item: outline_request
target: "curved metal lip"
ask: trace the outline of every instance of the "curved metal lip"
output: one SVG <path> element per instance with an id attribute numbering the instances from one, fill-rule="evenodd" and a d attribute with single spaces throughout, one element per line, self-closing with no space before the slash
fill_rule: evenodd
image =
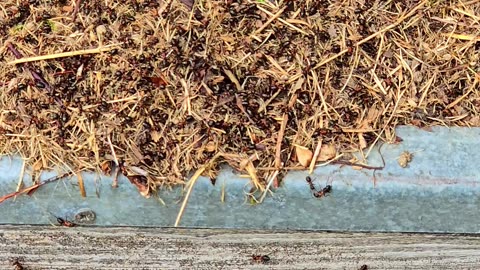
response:
<path id="1" fill-rule="evenodd" d="M 180 223 L 181 228 L 212 228 L 278 230 L 307 230 L 357 232 L 480 233 L 478 206 L 480 202 L 480 166 L 476 165 L 480 157 L 480 128 L 455 128 L 435 127 L 428 131 L 412 127 L 397 127 L 396 134 L 404 140 L 398 144 L 385 144 L 381 150 L 386 165 L 384 169 L 376 171 L 374 180 L 373 170 L 358 170 L 349 166 L 333 165 L 318 167 L 311 176 L 316 186 L 320 188 L 332 184 L 332 192 L 326 196 L 318 199 L 313 196 L 305 179 L 307 172 L 299 171 L 288 173 L 282 186 L 267 196 L 263 203 L 252 205 L 245 193 L 249 185 L 249 180 L 238 176 L 231 168 L 222 168 L 214 187 L 207 178 L 201 178 L 196 183 Z M 111 188 L 111 178 L 86 172 L 83 176 L 87 194 L 86 198 L 81 198 L 75 177 L 46 185 L 38 189 L 31 197 L 24 195 L 0 203 L 0 224 L 56 224 L 55 216 L 71 220 L 79 209 L 90 208 L 96 216 L 92 226 L 117 226 L 168 227 L 173 226 L 185 194 L 181 188 L 165 189 L 148 199 L 143 198 L 125 178 L 119 178 L 119 188 Z M 22 164 L 22 159 L 5 157 L 0 160 L 0 196 L 13 192 L 17 186 Z M 415 154 L 412 160 L 405 169 L 398 164 L 398 158 L 405 150 Z M 376 167 L 382 164 L 380 153 L 372 150 L 367 163 Z M 42 179 L 50 178 L 56 172 L 43 172 Z"/>

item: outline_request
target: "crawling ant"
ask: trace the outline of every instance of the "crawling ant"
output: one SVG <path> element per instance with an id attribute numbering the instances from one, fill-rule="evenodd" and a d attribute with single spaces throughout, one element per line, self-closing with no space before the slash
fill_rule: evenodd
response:
<path id="1" fill-rule="evenodd" d="M 332 188 L 332 186 L 330 185 L 325 186 L 323 189 L 322 189 L 319 191 L 313 193 L 313 194 L 316 198 L 320 198 L 324 196 L 326 196 L 326 194 L 331 192 Z"/>
<path id="2" fill-rule="evenodd" d="M 310 189 L 313 193 L 314 197 L 319 198 L 320 198 L 331 192 L 332 188 L 332 186 L 331 185 L 327 185 L 322 189 L 318 191 L 316 189 L 313 183 L 312 177 L 308 176 L 307 175 L 306 180 L 309 185 Z"/>
<path id="3" fill-rule="evenodd" d="M 368 266 L 365 264 L 363 265 L 358 269 L 361 270 L 368 270 Z"/>
<path id="4" fill-rule="evenodd" d="M 312 191 L 316 190 L 314 185 L 313 182 L 312 178 L 309 176 L 307 176 L 306 179 L 307 183 L 309 184 L 310 188 Z"/>
<path id="5" fill-rule="evenodd" d="M 74 223 L 65 219 L 59 217 L 55 217 L 57 218 L 57 222 L 62 226 L 69 227 L 75 227 L 77 224 Z"/>
<path id="6" fill-rule="evenodd" d="M 24 269 L 23 265 L 19 262 L 19 258 L 14 258 L 12 264 L 15 268 L 15 270 L 22 270 Z"/>
<path id="7" fill-rule="evenodd" d="M 269 260 L 270 262 L 270 257 L 267 255 L 252 255 L 252 260 L 257 263 L 262 263 L 264 264 L 268 262 Z"/>

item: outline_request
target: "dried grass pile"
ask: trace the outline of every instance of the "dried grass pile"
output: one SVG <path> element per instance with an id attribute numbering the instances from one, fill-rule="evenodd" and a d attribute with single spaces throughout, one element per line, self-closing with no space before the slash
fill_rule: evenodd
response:
<path id="1" fill-rule="evenodd" d="M 144 195 L 157 187 L 184 183 L 189 172 L 197 170 L 214 178 L 218 164 L 226 162 L 250 176 L 258 189 L 263 190 L 268 182 L 289 169 L 312 168 L 316 163 L 331 160 L 355 162 L 348 153 L 366 149 L 378 141 L 395 142 L 394 128 L 400 124 L 416 125 L 479 126 L 479 96 L 480 1 L 343 1 L 331 0 L 281 1 L 257 0 L 253 1 L 213 0 L 130 1 L 4 0 L 0 5 L 1 82 L 0 99 L 0 148 L 2 154 L 19 154 L 38 170 L 60 165 L 73 170 L 110 170 L 115 162 L 124 164 L 122 172 L 139 185 L 144 185 Z M 43 55 L 42 60 L 20 64 L 10 64 L 13 60 Z"/>

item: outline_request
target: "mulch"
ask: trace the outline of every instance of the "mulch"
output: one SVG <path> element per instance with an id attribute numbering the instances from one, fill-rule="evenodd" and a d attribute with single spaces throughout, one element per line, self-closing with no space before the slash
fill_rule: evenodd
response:
<path id="1" fill-rule="evenodd" d="M 278 186 L 282 175 L 289 170 L 307 169 L 311 171 L 322 163 L 336 161 L 351 164 L 365 164 L 373 145 L 380 143 L 398 143 L 402 139 L 395 136 L 395 126 L 412 125 L 426 129 L 433 125 L 456 126 L 480 126 L 479 95 L 480 1 L 342 1 L 332 0 L 280 1 L 260 0 L 254 1 L 212 0 L 190 1 L 112 1 L 42 1 L 38 0 L 22 1 L 4 0 L 0 5 L 0 148 L 4 154 L 21 155 L 34 172 L 55 167 L 74 172 L 89 170 L 112 174 L 119 168 L 146 197 L 155 189 L 184 183 L 193 172 L 215 178 L 220 164 L 227 164 L 251 178 L 256 189 L 263 191 L 267 185 Z M 362 158 L 351 154 L 360 150 Z"/>

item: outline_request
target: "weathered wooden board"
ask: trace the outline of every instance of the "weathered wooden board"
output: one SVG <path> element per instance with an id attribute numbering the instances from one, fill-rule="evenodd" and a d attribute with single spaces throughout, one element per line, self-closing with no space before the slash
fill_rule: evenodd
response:
<path id="1" fill-rule="evenodd" d="M 0 227 L 0 269 L 13 269 L 10 261 L 17 256 L 27 269 L 116 269 L 120 268 L 153 269 L 329 269 L 358 269 L 364 264 L 368 265 L 368 269 L 480 269 L 480 237 L 470 235 L 450 235 L 379 233 L 276 232 L 199 229 L 130 228 L 78 227 L 73 228 L 46 226 L 15 226 L 5 225 Z M 266 264 L 255 264 L 251 258 L 251 254 L 268 255 L 272 260 Z"/>

